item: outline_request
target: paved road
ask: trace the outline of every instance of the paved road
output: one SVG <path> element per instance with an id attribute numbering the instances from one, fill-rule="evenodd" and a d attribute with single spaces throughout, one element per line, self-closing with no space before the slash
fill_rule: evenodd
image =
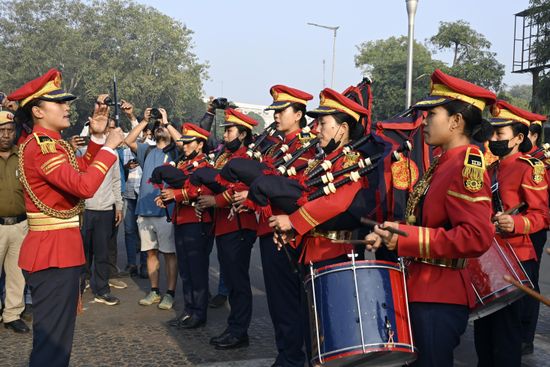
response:
<path id="1" fill-rule="evenodd" d="M 218 334 L 224 330 L 228 309 L 224 308 L 210 311 L 207 327 L 195 331 L 180 331 L 166 326 L 165 321 L 175 316 L 182 304 L 181 293 L 176 296 L 176 310 L 164 311 L 154 307 L 139 306 L 137 302 L 145 293 L 148 286 L 146 280 L 131 278 L 125 279 L 129 285 L 128 289 L 112 291 L 121 299 L 121 304 L 113 307 L 93 303 L 91 294 L 86 293 L 84 297 L 85 313 L 78 317 L 74 345 L 71 362 L 71 366 L 148 366 L 255 367 L 271 366 L 275 355 L 273 332 L 267 308 L 259 255 L 259 248 L 254 246 L 250 272 L 253 286 L 254 306 L 253 318 L 249 334 L 251 339 L 249 348 L 235 351 L 216 351 L 208 343 L 209 338 Z M 32 342 L 31 335 L 19 335 L 0 327 L 0 366 L 26 366 Z M 522 366 L 538 367 L 550 365 L 550 308 L 542 307 L 537 334 L 534 354 L 524 359 Z M 456 366 L 475 366 L 476 362 L 471 325 L 470 325 L 456 354 Z M 544 255 L 541 278 L 543 294 L 550 295 L 550 256 Z M 211 272 L 211 291 L 215 291 L 217 284 L 217 262 L 213 252 Z M 122 255 L 120 264 L 125 264 Z"/>

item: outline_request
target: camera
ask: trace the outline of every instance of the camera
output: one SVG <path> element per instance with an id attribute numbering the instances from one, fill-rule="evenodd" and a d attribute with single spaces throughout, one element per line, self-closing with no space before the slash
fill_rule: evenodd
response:
<path id="1" fill-rule="evenodd" d="M 156 120 L 160 120 L 162 119 L 162 115 L 159 109 L 157 108 L 152 108 L 150 111 L 150 115 L 151 119 Z"/>
<path id="2" fill-rule="evenodd" d="M 6 94 L 2 92 L 0 92 L 0 103 L 3 102 L 6 97 Z"/>

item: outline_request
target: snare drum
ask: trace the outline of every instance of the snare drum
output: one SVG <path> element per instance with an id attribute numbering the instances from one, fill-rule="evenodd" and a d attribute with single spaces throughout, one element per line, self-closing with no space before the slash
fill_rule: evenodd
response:
<path id="1" fill-rule="evenodd" d="M 306 287 L 309 299 L 313 365 L 334 366 L 361 365 L 366 362 L 369 366 L 401 366 L 416 359 L 416 348 L 414 347 L 408 308 L 405 279 L 402 264 L 372 260 L 357 261 L 353 261 L 326 266 L 315 270 L 311 268 L 310 273 L 306 280 Z"/>
<path id="2" fill-rule="evenodd" d="M 476 304 L 470 311 L 470 320 L 475 320 L 491 314 L 507 306 L 522 297 L 524 293 L 503 279 L 503 275 L 509 275 L 520 283 L 533 289 L 533 285 L 530 280 L 510 244 L 506 240 L 494 238 L 491 248 L 478 258 L 468 259 L 466 268 L 470 274 L 472 285 L 477 299 Z"/>

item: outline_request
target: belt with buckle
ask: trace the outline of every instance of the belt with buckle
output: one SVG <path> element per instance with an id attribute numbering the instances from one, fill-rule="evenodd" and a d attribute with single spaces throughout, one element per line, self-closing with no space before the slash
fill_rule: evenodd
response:
<path id="1" fill-rule="evenodd" d="M 17 216 L 11 217 L 0 217 L 0 225 L 14 225 L 19 223 L 22 222 L 27 219 L 27 215 L 26 214 L 22 214 Z"/>
<path id="2" fill-rule="evenodd" d="M 39 212 L 40 213 L 27 213 L 28 217 L 29 230 L 34 231 L 45 231 L 80 227 L 80 219 L 79 215 L 66 219 L 58 218 L 47 215 Z"/>
<path id="3" fill-rule="evenodd" d="M 309 234 L 310 236 L 315 237 L 322 237 L 327 238 L 331 240 L 351 240 L 353 232 L 351 231 L 344 230 L 338 231 L 322 231 L 312 230 Z"/>
<path id="4" fill-rule="evenodd" d="M 448 259 L 442 258 L 437 259 L 425 258 L 415 258 L 414 261 L 431 265 L 448 268 L 455 269 L 463 269 L 466 267 L 467 259 L 463 258 Z"/>

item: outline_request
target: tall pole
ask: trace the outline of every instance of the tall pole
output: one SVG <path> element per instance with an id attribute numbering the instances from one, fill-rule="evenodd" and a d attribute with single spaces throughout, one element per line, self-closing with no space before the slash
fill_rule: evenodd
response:
<path id="1" fill-rule="evenodd" d="M 418 0 L 406 0 L 407 11 L 408 15 L 408 52 L 407 67 L 406 90 L 406 103 L 405 107 L 406 109 L 410 107 L 412 103 L 412 85 L 413 63 L 413 57 L 414 35 L 414 28 L 415 18 Z"/>
<path id="2" fill-rule="evenodd" d="M 334 88 L 334 83 L 335 65 L 336 46 L 336 39 L 338 27 L 335 27 L 333 30 L 334 34 L 333 41 L 333 50 L 332 67 L 331 84 L 331 88 Z"/>
<path id="3" fill-rule="evenodd" d="M 333 31 L 333 46 L 332 65 L 331 86 L 332 89 L 334 85 L 335 64 L 336 48 L 336 41 L 337 31 L 339 28 L 339 26 L 330 26 L 322 25 L 314 23 L 308 23 L 310 22 L 306 23 L 309 25 L 318 27 L 328 29 Z"/>
<path id="4" fill-rule="evenodd" d="M 323 81 L 322 85 L 323 89 L 324 89 L 326 85 L 325 76 L 325 65 L 326 63 L 324 58 L 323 61 L 323 68 L 322 72 L 323 76 Z"/>

